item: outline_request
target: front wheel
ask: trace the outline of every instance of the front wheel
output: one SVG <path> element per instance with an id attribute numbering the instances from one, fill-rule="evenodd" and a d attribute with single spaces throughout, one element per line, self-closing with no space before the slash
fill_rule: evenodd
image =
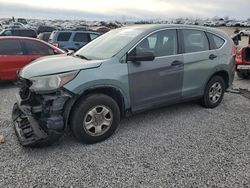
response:
<path id="1" fill-rule="evenodd" d="M 74 135 L 78 140 L 85 143 L 90 144 L 103 141 L 110 137 L 114 133 L 118 126 L 120 119 L 120 111 L 119 107 L 115 101 L 111 97 L 101 94 L 94 94 L 86 97 L 81 101 L 74 107 L 73 112 L 71 119 L 71 128 Z"/>
<path id="2" fill-rule="evenodd" d="M 221 102 L 223 98 L 225 90 L 225 82 L 223 78 L 219 76 L 214 76 L 207 84 L 204 92 L 204 96 L 202 97 L 201 102 L 202 106 L 206 107 L 207 108 L 214 108 L 218 106 Z"/>

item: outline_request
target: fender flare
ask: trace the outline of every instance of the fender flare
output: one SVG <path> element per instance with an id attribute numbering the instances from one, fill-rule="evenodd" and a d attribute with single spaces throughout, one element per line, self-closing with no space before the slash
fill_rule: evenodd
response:
<path id="1" fill-rule="evenodd" d="M 123 99 L 124 105 L 124 110 L 126 110 L 128 108 L 129 104 L 130 103 L 125 101 L 129 101 L 124 92 L 120 88 L 113 85 L 98 85 L 96 86 L 90 87 L 85 89 L 79 94 L 75 94 L 71 92 L 70 92 L 72 96 L 69 100 L 65 103 L 63 112 L 64 124 L 64 129 L 65 131 L 68 127 L 69 120 L 72 109 L 77 101 L 86 94 L 87 91 L 93 91 L 104 88 L 110 88 L 114 89 L 119 92 Z"/>

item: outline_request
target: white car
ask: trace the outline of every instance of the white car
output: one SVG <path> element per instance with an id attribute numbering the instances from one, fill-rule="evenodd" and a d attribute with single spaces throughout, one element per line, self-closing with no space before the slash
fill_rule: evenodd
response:
<path id="1" fill-rule="evenodd" d="M 208 21 L 204 23 L 204 26 L 208 26 L 213 27 L 217 26 L 215 22 L 211 21 Z"/>
<path id="2" fill-rule="evenodd" d="M 248 22 L 242 22 L 240 26 L 245 27 L 249 27 L 250 25 L 250 23 Z"/>
<path id="3" fill-rule="evenodd" d="M 240 31 L 241 36 L 250 36 L 250 29 L 245 29 L 243 30 Z"/>

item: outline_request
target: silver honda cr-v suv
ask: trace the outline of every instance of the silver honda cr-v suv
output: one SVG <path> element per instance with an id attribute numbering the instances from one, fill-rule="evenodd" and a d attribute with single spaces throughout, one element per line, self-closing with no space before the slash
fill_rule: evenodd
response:
<path id="1" fill-rule="evenodd" d="M 21 143 L 26 146 L 34 146 L 50 144 L 59 138 L 69 125 L 77 139 L 86 143 L 93 143 L 105 140 L 113 134 L 119 124 L 120 118 L 138 112 L 183 101 L 199 99 L 204 107 L 213 108 L 220 104 L 223 98 L 224 92 L 232 83 L 234 76 L 234 69 L 233 42 L 225 33 L 215 29 L 195 26 L 173 25 L 135 25 L 110 31 L 94 40 L 72 55 L 60 55 L 38 59 L 24 68 L 19 75 L 20 90 L 17 96 L 17 101 L 13 109 L 13 120 L 16 132 Z"/>

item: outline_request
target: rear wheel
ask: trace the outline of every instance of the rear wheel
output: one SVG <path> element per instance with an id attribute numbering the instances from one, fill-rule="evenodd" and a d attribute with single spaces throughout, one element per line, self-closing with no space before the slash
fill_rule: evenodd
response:
<path id="1" fill-rule="evenodd" d="M 202 107 L 203 106 L 207 108 L 214 108 L 218 106 L 221 102 L 223 98 L 225 90 L 225 83 L 224 79 L 220 76 L 215 76 L 210 79 L 210 80 L 207 84 L 205 89 L 203 98 L 201 100 Z"/>
<path id="2" fill-rule="evenodd" d="M 71 125 L 72 131 L 75 137 L 80 141 L 85 143 L 90 144 L 102 141 L 110 137 L 114 133 L 118 126 L 120 119 L 120 112 L 119 107 L 115 101 L 111 97 L 101 94 L 94 94 L 86 97 L 78 104 L 77 104 L 73 110 L 73 113 L 71 119 Z"/>

